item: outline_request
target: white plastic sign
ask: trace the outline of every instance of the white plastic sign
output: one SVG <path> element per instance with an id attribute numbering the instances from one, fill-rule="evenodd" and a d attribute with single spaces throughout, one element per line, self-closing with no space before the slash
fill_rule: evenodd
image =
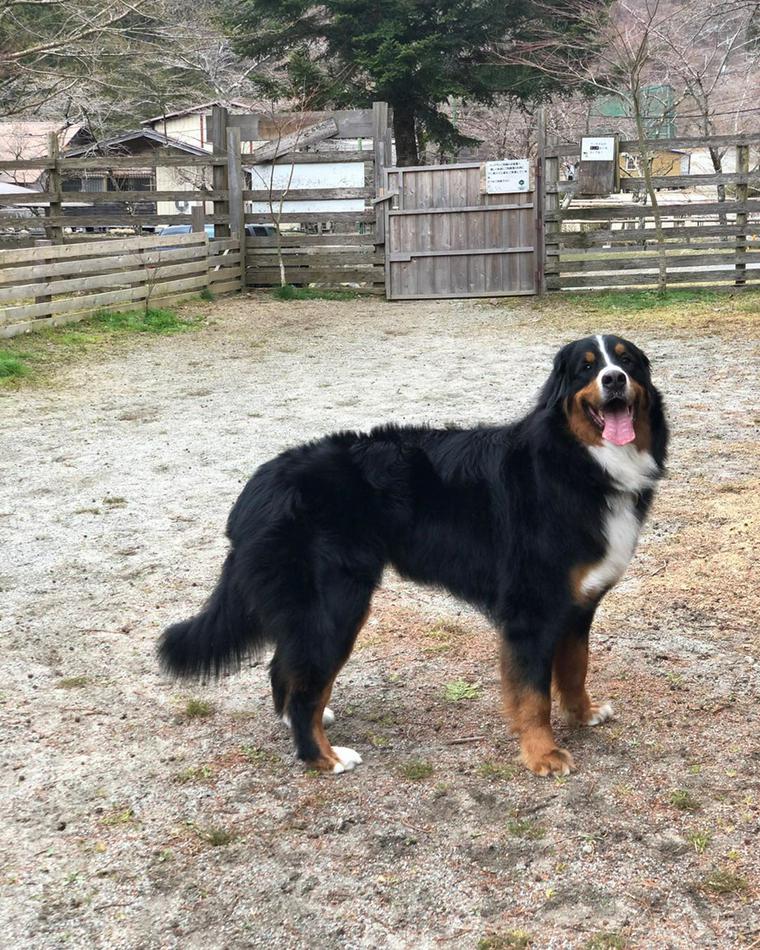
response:
<path id="1" fill-rule="evenodd" d="M 582 137 L 581 142 L 581 161 L 601 161 L 614 162 L 614 147 L 615 141 L 614 137 Z"/>
<path id="2" fill-rule="evenodd" d="M 485 194 L 491 194 L 526 192 L 530 190 L 530 164 L 528 159 L 518 159 L 516 160 L 507 160 L 489 161 L 484 163 L 485 171 Z"/>

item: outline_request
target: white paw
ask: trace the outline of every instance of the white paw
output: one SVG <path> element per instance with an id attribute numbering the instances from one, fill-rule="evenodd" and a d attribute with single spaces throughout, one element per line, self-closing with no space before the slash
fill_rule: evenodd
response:
<path id="1" fill-rule="evenodd" d="M 281 717 L 282 722 L 286 728 L 291 729 L 292 727 L 291 719 L 287 713 L 284 713 Z"/>
<path id="2" fill-rule="evenodd" d="M 597 709 L 589 718 L 587 721 L 587 725 L 591 726 L 603 723 L 607 721 L 613 717 L 613 709 L 610 703 L 602 703 Z"/>
<path id="3" fill-rule="evenodd" d="M 358 753 L 351 749 L 346 747 L 332 747 L 332 751 L 340 761 L 332 768 L 334 773 L 340 773 L 351 770 L 357 765 L 362 763 L 361 757 Z"/>

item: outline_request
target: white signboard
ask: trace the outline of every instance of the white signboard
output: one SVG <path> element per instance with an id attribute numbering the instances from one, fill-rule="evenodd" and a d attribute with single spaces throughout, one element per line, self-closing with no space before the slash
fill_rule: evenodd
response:
<path id="1" fill-rule="evenodd" d="M 614 162 L 614 153 L 615 137 L 582 137 L 581 142 L 581 161 L 601 161 Z"/>
<path id="2" fill-rule="evenodd" d="M 485 193 L 492 194 L 526 192 L 530 190 L 530 164 L 528 159 L 520 159 L 516 160 L 507 160 L 489 161 L 484 163 Z"/>

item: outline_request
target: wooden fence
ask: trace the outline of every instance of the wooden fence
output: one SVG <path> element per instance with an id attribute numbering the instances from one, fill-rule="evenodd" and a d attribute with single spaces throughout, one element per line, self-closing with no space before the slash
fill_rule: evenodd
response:
<path id="1" fill-rule="evenodd" d="M 240 244 L 234 239 L 212 241 L 202 232 L 172 236 L 141 236 L 127 239 L 19 249 L 0 252 L 0 338 L 38 329 L 78 321 L 104 308 L 133 309 L 137 306 L 160 306 L 196 295 L 207 288 L 220 293 L 241 288 Z"/>
<path id="2" fill-rule="evenodd" d="M 750 145 L 760 143 L 760 134 L 738 134 L 708 138 L 685 138 L 647 141 L 646 148 L 650 153 L 666 149 L 735 149 L 737 171 L 723 174 L 656 176 L 651 181 L 657 192 L 665 246 L 667 284 L 707 286 L 713 289 L 740 290 L 760 282 L 760 201 L 747 197 L 751 187 L 760 188 L 760 166 L 750 167 Z M 588 200 L 576 195 L 577 183 L 559 180 L 560 158 L 578 158 L 580 144 L 550 142 L 539 148 L 544 172 L 543 212 L 545 251 L 545 290 L 575 290 L 591 288 L 647 288 L 657 283 L 659 252 L 652 206 L 627 199 L 626 193 L 646 194 L 644 177 L 628 176 L 621 181 L 622 195 Z M 639 154 L 638 141 L 621 141 L 620 152 Z M 715 190 L 718 185 L 729 186 L 727 200 L 718 202 Z M 693 191 L 707 187 L 713 192 L 702 197 Z M 679 193 L 688 187 L 688 197 Z"/>
<path id="3" fill-rule="evenodd" d="M 240 268 L 246 286 L 269 286 L 281 283 L 276 240 L 272 239 L 273 225 L 280 232 L 287 282 L 335 287 L 348 286 L 367 292 L 383 292 L 382 227 L 377 228 L 374 200 L 391 149 L 387 103 L 375 103 L 373 109 L 277 117 L 231 116 L 224 108 L 214 107 L 206 127 L 213 150 L 206 155 L 180 154 L 168 147 L 133 156 L 113 153 L 66 157 L 58 154 L 55 136 L 51 136 L 48 156 L 40 159 L 0 161 L 0 172 L 39 171 L 45 190 L 32 196 L 0 195 L 0 219 L 0 231 L 34 229 L 55 244 L 73 243 L 82 236 L 73 229 L 125 229 L 142 232 L 191 221 L 187 212 L 166 213 L 165 202 L 195 202 L 208 209 L 204 221 L 213 226 L 215 239 L 237 239 Z M 137 168 L 153 176 L 150 190 L 90 192 L 63 186 L 89 174 L 105 175 L 110 181 Z M 204 182 L 204 188 L 156 189 L 159 170 L 170 170 Z M 342 183 L 327 188 L 319 179 L 343 165 L 351 172 L 336 176 Z M 33 201 L 45 213 L 32 217 L 12 207 Z M 274 140 L 245 151 L 245 146 L 263 134 L 272 135 L 280 129 Z M 251 233 L 253 224 L 269 224 L 269 235 L 261 238 Z M 361 147 L 365 138 L 373 142 L 370 149 Z"/>

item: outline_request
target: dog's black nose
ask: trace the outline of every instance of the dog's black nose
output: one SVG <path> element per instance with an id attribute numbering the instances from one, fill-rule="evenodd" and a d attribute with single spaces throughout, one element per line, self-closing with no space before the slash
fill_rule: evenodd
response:
<path id="1" fill-rule="evenodd" d="M 616 390 L 624 388 L 626 383 L 626 376 L 621 370 L 608 370 L 602 377 L 602 383 L 605 388 Z"/>

